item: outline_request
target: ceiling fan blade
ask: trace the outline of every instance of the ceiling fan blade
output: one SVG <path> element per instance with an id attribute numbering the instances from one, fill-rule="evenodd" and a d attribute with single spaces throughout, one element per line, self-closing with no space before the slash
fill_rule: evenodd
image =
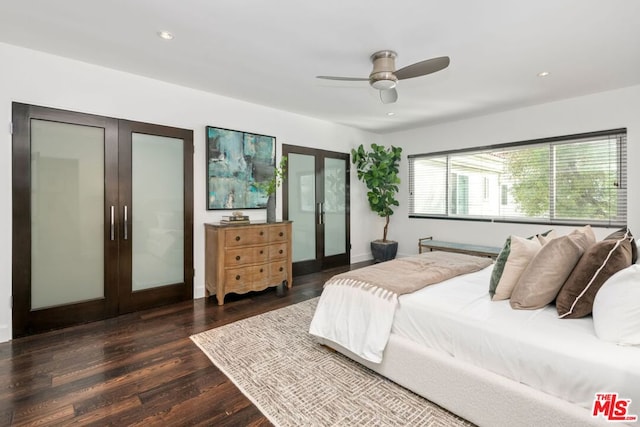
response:
<path id="1" fill-rule="evenodd" d="M 368 76 L 367 78 L 344 77 L 328 76 L 316 76 L 316 78 L 330 80 L 351 81 L 367 81 L 369 80 Z"/>
<path id="2" fill-rule="evenodd" d="M 384 90 L 380 90 L 380 98 L 383 104 L 387 104 L 394 103 L 396 102 L 398 98 L 398 94 L 396 88 L 391 88 L 393 89 Z"/>
<path id="3" fill-rule="evenodd" d="M 413 78 L 433 73 L 441 70 L 449 66 L 450 62 L 450 58 L 448 56 L 444 56 L 426 60 L 401 68 L 394 73 L 399 80 Z"/>

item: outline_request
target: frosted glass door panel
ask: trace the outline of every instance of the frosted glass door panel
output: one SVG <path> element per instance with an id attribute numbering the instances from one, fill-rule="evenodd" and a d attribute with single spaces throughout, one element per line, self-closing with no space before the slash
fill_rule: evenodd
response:
<path id="1" fill-rule="evenodd" d="M 184 282 L 184 197 L 183 140 L 179 139 L 136 133 L 132 133 L 132 205 L 128 217 L 131 222 L 132 256 L 132 290 L 137 291 L 172 284 Z"/>
<path id="2" fill-rule="evenodd" d="M 325 256 L 330 256 L 346 253 L 346 223 L 345 219 L 346 209 L 346 194 L 345 190 L 346 170 L 346 163 L 343 159 L 325 158 L 324 163 L 324 203 L 323 207 L 324 215 L 324 228 Z"/>
<path id="3" fill-rule="evenodd" d="M 288 158 L 288 170 L 289 220 L 293 220 L 293 253 L 292 257 L 294 262 L 316 259 L 316 240 L 315 231 L 316 227 L 315 166 L 315 156 L 289 153 Z"/>
<path id="4" fill-rule="evenodd" d="M 31 306 L 32 310 L 96 299 L 104 297 L 104 139 L 104 129 L 101 128 L 33 119 L 30 123 L 31 129 Z"/>

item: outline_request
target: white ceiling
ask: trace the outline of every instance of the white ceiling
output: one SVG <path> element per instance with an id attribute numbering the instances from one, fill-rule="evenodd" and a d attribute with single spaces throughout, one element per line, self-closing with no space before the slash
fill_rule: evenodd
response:
<path id="1" fill-rule="evenodd" d="M 484 114 L 586 94 L 640 84 L 640 0 L 543 0 L 537 1 L 479 0 L 320 0 L 3 0 L 0 4 L 0 41 L 26 47 L 280 109 L 381 133 Z M 383 48 L 398 51 L 397 68 L 436 56 L 450 56 L 452 65 L 438 73 L 398 82 L 398 103 L 384 106 L 367 82 L 338 82 L 315 79 L 316 75 L 367 77 L 371 69 L 370 54 Z M 156 34 L 165 29 L 176 35 L 172 41 L 163 41 Z M 541 70 L 552 73 L 546 78 L 536 77 Z"/>

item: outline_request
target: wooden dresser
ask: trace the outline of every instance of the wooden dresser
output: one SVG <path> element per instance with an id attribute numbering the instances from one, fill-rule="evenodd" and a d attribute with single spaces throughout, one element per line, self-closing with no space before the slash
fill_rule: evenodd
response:
<path id="1" fill-rule="evenodd" d="M 205 224 L 205 284 L 207 297 L 215 293 L 219 305 L 223 305 L 225 295 L 232 293 L 242 294 L 251 291 L 257 291 L 286 282 L 288 288 L 292 287 L 292 270 L 291 221 L 283 222 L 230 225 Z"/>

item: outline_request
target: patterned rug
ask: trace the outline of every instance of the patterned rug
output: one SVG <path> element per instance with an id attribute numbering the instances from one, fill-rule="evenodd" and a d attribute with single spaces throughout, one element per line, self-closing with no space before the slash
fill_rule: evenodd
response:
<path id="1" fill-rule="evenodd" d="M 345 357 L 316 343 L 308 333 L 309 325 L 317 303 L 317 298 L 197 334 L 190 337 L 213 362 L 260 410 L 276 426 L 470 426 L 473 425 Z"/>

